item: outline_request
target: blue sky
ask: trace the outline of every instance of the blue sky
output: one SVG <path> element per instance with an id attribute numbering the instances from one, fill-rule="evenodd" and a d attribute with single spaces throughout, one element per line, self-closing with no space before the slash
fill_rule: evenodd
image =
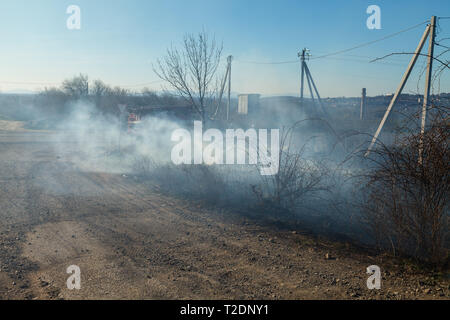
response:
<path id="1" fill-rule="evenodd" d="M 186 32 L 198 32 L 204 29 L 223 42 L 225 56 L 231 53 L 234 57 L 232 91 L 243 93 L 255 92 L 267 95 L 282 94 L 296 94 L 299 90 L 299 64 L 252 64 L 247 61 L 266 62 L 295 60 L 301 48 L 308 47 L 314 57 L 377 39 L 427 20 L 431 15 L 450 16 L 450 0 L 420 0 L 375 1 L 351 0 L 333 1 L 273 0 L 269 1 L 239 0 L 167 0 L 163 1 L 109 0 L 2 0 L 0 4 L 0 29 L 1 47 L 0 72 L 0 90 L 4 92 L 22 90 L 38 90 L 46 86 L 57 85 L 64 79 L 79 73 L 89 74 L 90 79 L 101 79 L 113 85 L 121 85 L 137 91 L 144 85 L 156 90 L 162 87 L 152 69 L 152 64 L 172 44 L 177 45 Z M 396 88 L 409 60 L 408 56 L 395 56 L 378 63 L 368 63 L 370 59 L 394 52 L 410 52 L 414 50 L 424 30 L 424 25 L 381 42 L 343 54 L 324 59 L 311 60 L 309 64 L 313 76 L 322 96 L 358 96 L 362 87 L 367 87 L 369 95 L 392 93 Z M 381 8 L 381 30 L 368 30 L 366 8 L 373 3 Z M 78 5 L 81 10 L 81 30 L 68 30 L 66 25 L 68 5 Z M 405 91 L 416 92 L 419 74 L 424 62 L 420 59 Z M 450 19 L 441 20 L 437 39 L 450 37 Z M 449 72 L 441 78 L 441 91 L 450 91 L 450 77 Z M 450 40 L 441 43 L 450 47 Z M 422 79 L 419 89 L 423 87 Z"/>

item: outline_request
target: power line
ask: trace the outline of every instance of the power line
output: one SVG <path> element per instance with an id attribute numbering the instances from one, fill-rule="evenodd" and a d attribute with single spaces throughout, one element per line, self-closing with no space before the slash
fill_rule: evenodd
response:
<path id="1" fill-rule="evenodd" d="M 358 62 L 369 62 L 375 58 L 373 57 L 366 56 L 352 55 L 344 55 L 344 57 L 343 58 L 339 57 L 324 57 L 322 58 L 329 59 Z M 290 64 L 296 64 L 300 62 L 301 61 L 296 60 L 286 61 L 274 61 L 270 62 L 254 61 L 236 60 L 237 62 L 244 63 L 252 64 L 269 65 Z M 344 58 L 348 56 L 349 57 L 355 57 L 368 59 L 368 61 L 364 60 L 363 60 Z M 390 64 L 395 65 L 392 63 L 382 63 L 385 64 Z M 311 59 L 317 59 L 312 56 Z"/>
<path id="2" fill-rule="evenodd" d="M 425 21 L 410 27 L 388 35 L 378 39 L 360 44 L 349 48 L 326 54 L 315 57 L 314 56 L 309 59 L 313 60 L 327 58 L 329 59 L 344 60 L 359 62 L 366 62 L 359 60 L 354 59 L 338 58 L 330 58 L 331 56 L 338 55 L 376 43 L 396 36 L 400 34 L 414 29 L 424 24 L 430 22 L 427 20 Z M 301 62 L 298 60 L 272 61 L 250 61 L 235 59 L 236 62 L 241 63 L 267 65 L 296 64 Z M 140 87 L 154 84 L 163 82 L 163 80 L 158 80 L 150 82 L 137 84 L 127 85 L 119 85 L 119 87 L 127 88 Z M 60 83 L 50 83 L 44 82 L 40 83 L 36 82 L 0 82 L 0 83 L 9 84 L 41 85 L 55 85 Z M 372 57 L 352 55 L 346 54 L 345 56 L 365 58 L 372 59 Z M 450 17 L 439 17 L 439 19 L 450 19 Z M 444 38 L 439 40 L 442 41 L 449 39 L 450 38 Z M 448 47 L 441 45 L 439 46 L 443 47 L 448 48 Z"/>
<path id="3" fill-rule="evenodd" d="M 410 27 L 388 35 L 378 39 L 368 42 L 363 43 L 352 47 L 334 52 L 325 54 L 320 56 L 310 58 L 311 60 L 325 58 L 327 57 L 344 53 L 363 47 L 385 40 L 391 38 L 400 34 L 414 29 L 420 26 L 429 22 L 428 20 L 425 21 Z M 299 60 L 275 61 L 249 61 L 241 60 L 237 59 L 236 61 L 241 63 L 258 64 L 272 65 L 283 64 L 290 64 L 299 63 Z"/>
<path id="4" fill-rule="evenodd" d="M 445 48 L 450 49 L 450 47 L 444 45 L 438 44 L 440 43 L 435 43 L 435 45 Z"/>
<path id="5" fill-rule="evenodd" d="M 326 57 L 323 59 L 328 59 L 342 61 L 346 61 L 362 63 L 369 63 L 375 59 L 374 57 L 364 57 L 371 60 L 354 59 L 350 58 L 332 57 Z M 385 62 L 377 61 L 376 60 L 377 64 L 391 65 L 394 66 L 404 66 L 404 64 L 400 63 Z"/>
<path id="6" fill-rule="evenodd" d="M 284 61 L 266 62 L 250 61 L 238 60 L 238 59 L 234 61 L 236 61 L 241 63 L 256 64 L 290 64 L 297 63 L 301 62 L 298 60 Z"/>
<path id="7" fill-rule="evenodd" d="M 427 20 L 425 21 L 413 26 L 399 31 L 388 35 L 378 39 L 360 44 L 350 48 L 330 53 L 321 56 L 310 58 L 313 59 L 318 59 L 340 54 L 347 52 L 367 46 L 376 43 L 393 37 L 400 34 L 414 29 L 424 24 L 430 22 Z"/>
<path id="8" fill-rule="evenodd" d="M 59 85 L 63 82 L 24 82 L 4 81 L 0 81 L 0 84 L 5 84 L 24 85 Z M 128 85 L 117 85 L 117 86 L 125 88 L 132 87 L 137 87 L 159 83 L 163 82 L 163 80 L 156 80 L 158 81 L 153 81 L 151 82 L 138 84 Z"/>
<path id="9" fill-rule="evenodd" d="M 125 87 L 123 88 L 133 87 L 137 87 L 149 85 L 163 82 L 165 81 L 161 80 L 157 80 L 155 81 L 154 81 L 146 83 L 137 84 L 131 85 L 119 85 L 119 87 Z"/>
<path id="10" fill-rule="evenodd" d="M 18 82 L 4 81 L 0 81 L 0 83 L 4 84 L 8 84 L 27 85 L 56 85 L 60 83 L 55 82 L 51 83 L 47 82 Z"/>
<path id="11" fill-rule="evenodd" d="M 364 58 L 369 59 L 373 59 L 373 57 L 364 55 L 358 55 L 350 54 L 346 54 L 343 56 L 349 57 Z M 319 51 L 313 50 L 316 52 L 325 52 L 323 51 Z"/>

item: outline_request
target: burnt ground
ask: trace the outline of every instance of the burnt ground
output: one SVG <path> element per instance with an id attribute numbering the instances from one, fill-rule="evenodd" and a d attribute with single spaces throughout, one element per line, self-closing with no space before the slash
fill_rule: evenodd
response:
<path id="1" fill-rule="evenodd" d="M 438 275 L 421 271 L 410 264 L 400 264 L 386 256 L 377 256 L 346 243 L 329 241 L 308 234 L 300 230 L 289 230 L 248 218 L 233 212 L 210 208 L 190 201 L 169 196 L 124 175 L 82 170 L 71 161 L 79 146 L 62 141 L 53 144 L 53 133 L 27 131 L 14 127 L 0 133 L 0 299 L 450 299 L 448 275 Z M 366 268 L 373 264 L 380 265 L 383 277 L 381 290 L 368 290 L 366 286 Z M 66 268 L 75 264 L 81 268 L 81 290 L 68 290 Z M 58 152 L 61 143 L 74 152 Z"/>

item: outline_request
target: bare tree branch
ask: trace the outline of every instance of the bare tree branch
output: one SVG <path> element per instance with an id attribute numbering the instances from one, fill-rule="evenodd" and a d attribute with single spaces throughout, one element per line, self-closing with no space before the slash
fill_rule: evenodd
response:
<path id="1" fill-rule="evenodd" d="M 161 79 L 169 83 L 172 88 L 191 105 L 194 111 L 199 114 L 203 122 L 205 121 L 214 95 L 217 91 L 215 87 L 217 76 L 217 70 L 219 66 L 222 52 L 222 45 L 218 45 L 214 38 L 210 39 L 207 33 L 204 30 L 197 35 L 189 34 L 185 35 L 182 47 L 180 51 L 172 46 L 168 49 L 165 57 L 157 61 L 157 67 L 153 70 Z"/>

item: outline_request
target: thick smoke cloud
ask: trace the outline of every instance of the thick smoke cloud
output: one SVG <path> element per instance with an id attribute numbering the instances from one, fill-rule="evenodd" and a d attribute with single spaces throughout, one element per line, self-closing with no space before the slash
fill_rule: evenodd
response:
<path id="1" fill-rule="evenodd" d="M 359 167 L 344 161 L 348 155 L 343 148 L 331 125 L 298 109 L 293 113 L 289 106 L 280 101 L 276 106 L 277 112 L 263 108 L 250 126 L 257 128 L 279 128 L 281 135 L 286 134 L 293 124 L 297 124 L 281 152 L 285 154 L 301 154 L 298 170 L 304 171 L 299 183 L 305 186 L 294 186 L 308 188 L 308 179 L 314 179 L 320 176 L 320 181 L 312 192 L 306 192 L 288 206 L 286 201 L 274 202 L 276 191 L 277 177 L 262 177 L 256 165 L 174 165 L 171 160 L 171 150 L 176 143 L 170 140 L 174 131 L 181 128 L 191 131 L 194 127 L 192 121 L 184 121 L 162 114 L 144 117 L 130 134 L 125 123 L 116 115 L 101 114 L 94 104 L 80 100 L 67 105 L 68 112 L 62 117 L 54 118 L 33 107 L 27 108 L 27 113 L 32 114 L 34 119 L 27 125 L 41 125 L 47 121 L 52 123 L 43 126 L 50 128 L 54 152 L 64 165 L 64 171 L 79 170 L 88 174 L 92 172 L 103 172 L 122 175 L 140 182 L 148 183 L 149 187 L 156 185 L 169 193 L 182 196 L 192 200 L 205 200 L 214 205 L 226 206 L 257 217 L 275 217 L 279 219 L 296 219 L 306 226 L 317 232 L 330 234 L 334 233 L 362 239 L 364 234 L 360 222 L 355 180 L 349 178 L 358 173 Z M 47 191 L 62 193 L 89 193 L 89 186 L 84 190 L 63 190 L 58 187 L 57 179 L 64 178 L 53 175 L 54 184 L 43 186 Z M 233 125 L 240 128 L 241 122 Z M 225 136 L 225 128 L 218 128 L 223 131 Z"/>

